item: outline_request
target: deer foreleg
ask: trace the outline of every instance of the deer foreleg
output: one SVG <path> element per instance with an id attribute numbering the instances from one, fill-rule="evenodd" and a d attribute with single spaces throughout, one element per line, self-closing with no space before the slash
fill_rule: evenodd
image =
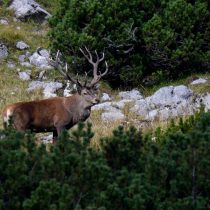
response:
<path id="1" fill-rule="evenodd" d="M 53 144 L 56 143 L 58 135 L 57 130 L 54 130 L 53 133 Z"/>

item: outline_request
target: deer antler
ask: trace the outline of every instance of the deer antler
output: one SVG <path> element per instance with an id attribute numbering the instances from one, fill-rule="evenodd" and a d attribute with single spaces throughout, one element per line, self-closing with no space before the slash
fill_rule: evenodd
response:
<path id="1" fill-rule="evenodd" d="M 93 86 L 97 84 L 101 78 L 102 77 L 106 75 L 108 71 L 108 65 L 106 61 L 105 60 L 106 69 L 103 73 L 99 72 L 100 73 L 99 75 L 97 74 L 98 68 L 99 63 L 104 60 L 104 53 L 103 53 L 101 58 L 99 58 L 99 56 L 96 50 L 95 49 L 96 58 L 96 62 L 93 61 L 93 57 L 89 50 L 85 46 L 86 53 L 80 48 L 79 48 L 82 53 L 88 61 L 89 63 L 93 65 L 93 78 L 90 84 L 90 86 Z"/>
<path id="2" fill-rule="evenodd" d="M 51 57 L 48 58 L 48 63 L 60 72 L 65 78 L 66 79 L 71 81 L 71 82 L 79 85 L 82 86 L 78 79 L 78 77 L 76 80 L 71 77 L 68 73 L 68 65 L 66 61 L 64 65 L 63 63 L 60 58 L 61 58 L 62 55 L 59 49 L 56 54 L 55 60 Z M 37 52 L 40 56 L 40 50 L 43 48 L 38 48 L 37 51 Z"/>

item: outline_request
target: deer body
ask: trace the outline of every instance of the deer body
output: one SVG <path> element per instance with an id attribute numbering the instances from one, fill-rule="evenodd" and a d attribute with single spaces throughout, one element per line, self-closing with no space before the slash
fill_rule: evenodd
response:
<path id="1" fill-rule="evenodd" d="M 7 127 L 11 121 L 14 128 L 20 131 L 30 130 L 33 132 L 53 132 L 53 139 L 56 140 L 57 136 L 65 129 L 69 129 L 76 124 L 81 121 L 85 121 L 90 115 L 91 111 L 91 107 L 99 102 L 97 95 L 97 88 L 96 84 L 99 82 L 100 78 L 106 74 L 108 70 L 107 62 L 105 62 L 106 66 L 106 70 L 103 74 L 97 75 L 98 64 L 104 59 L 104 53 L 100 59 L 96 51 L 96 62 L 94 62 L 91 54 L 86 47 L 87 55 L 83 50 L 79 49 L 83 54 L 93 66 L 93 78 L 90 84 L 88 86 L 86 80 L 83 86 L 78 80 L 74 80 L 68 73 L 67 68 L 67 64 L 65 65 L 66 69 L 64 72 L 63 69 L 62 64 L 59 58 L 59 51 L 57 54 L 55 61 L 50 58 L 49 63 L 57 69 L 67 79 L 76 84 L 77 88 L 77 93 L 71 96 L 67 97 L 57 97 L 48 99 L 33 101 L 25 102 L 21 102 L 9 105 L 3 110 L 3 119 L 5 127 Z"/>
<path id="2" fill-rule="evenodd" d="M 4 125 L 8 125 L 10 117 L 13 127 L 20 131 L 30 130 L 34 132 L 53 132 L 54 139 L 65 129 L 69 129 L 76 124 L 81 121 L 85 121 L 90 115 L 91 111 L 91 106 L 99 102 L 98 98 L 94 94 L 90 97 L 89 95 L 90 100 L 87 100 L 84 96 L 77 94 L 67 97 L 57 97 L 43 100 L 26 102 L 21 102 L 7 106 L 3 112 Z"/>

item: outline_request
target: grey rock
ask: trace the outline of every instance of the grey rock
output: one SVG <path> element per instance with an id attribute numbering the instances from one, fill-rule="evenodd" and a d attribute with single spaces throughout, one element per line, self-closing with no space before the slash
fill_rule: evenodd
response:
<path id="1" fill-rule="evenodd" d="M 192 90 L 187 87 L 183 85 L 178 85 L 180 86 L 175 86 L 173 92 L 174 96 L 178 98 L 179 100 L 180 98 L 186 100 L 190 98 L 192 96 L 193 92 Z"/>
<path id="2" fill-rule="evenodd" d="M 158 117 L 158 111 L 156 108 L 155 110 L 149 111 L 148 115 L 145 117 L 146 120 L 153 121 L 157 119 Z"/>
<path id="3" fill-rule="evenodd" d="M 106 93 L 102 93 L 101 100 L 101 102 L 111 101 L 111 97 Z"/>
<path id="4" fill-rule="evenodd" d="M 51 16 L 47 11 L 42 8 L 41 7 L 39 4 L 32 0 L 13 0 L 9 8 L 14 10 L 16 18 L 23 20 L 25 20 L 29 18 L 31 18 L 40 22 L 42 22 Z"/>
<path id="5" fill-rule="evenodd" d="M 107 122 L 118 121 L 122 121 L 126 119 L 125 115 L 120 111 L 118 110 L 119 111 L 110 112 L 106 112 L 102 113 L 101 117 L 102 121 Z"/>
<path id="6" fill-rule="evenodd" d="M 8 25 L 10 23 L 5 19 L 0 19 L 0 24 L 3 25 Z"/>
<path id="7" fill-rule="evenodd" d="M 166 106 L 174 106 L 180 103 L 184 100 L 187 100 L 192 96 L 193 92 L 192 90 L 183 85 L 179 85 L 181 86 L 171 86 L 163 87 L 161 88 L 157 91 L 150 97 L 146 98 L 147 102 L 152 106 L 150 107 L 162 108 Z"/>
<path id="8" fill-rule="evenodd" d="M 67 97 L 72 95 L 72 92 L 77 90 L 77 88 L 76 84 L 71 84 L 73 83 L 69 81 L 68 80 L 65 88 L 63 92 L 63 96 Z"/>
<path id="9" fill-rule="evenodd" d="M 20 55 L 18 58 L 19 62 L 21 63 L 25 62 L 26 56 L 24 55 Z"/>
<path id="10" fill-rule="evenodd" d="M 19 77 L 21 80 L 25 80 L 26 81 L 31 79 L 30 76 L 30 74 L 26 72 L 19 72 L 18 75 L 19 73 Z"/>
<path id="11" fill-rule="evenodd" d="M 133 100 L 126 99 L 122 99 L 124 100 L 121 100 L 117 102 L 112 102 L 112 106 L 118 109 L 123 109 L 124 108 L 126 104 L 133 102 Z"/>
<path id="12" fill-rule="evenodd" d="M 46 50 L 41 50 L 40 53 L 40 55 L 36 52 L 32 54 L 29 58 L 31 64 L 34 65 L 39 68 L 46 69 L 51 69 L 53 68 L 49 65 L 48 61 L 49 57 L 49 52 Z"/>
<path id="13" fill-rule="evenodd" d="M 202 78 L 198 78 L 200 79 L 197 79 L 191 82 L 190 84 L 193 85 L 202 84 L 207 83 L 207 79 Z"/>
<path id="14" fill-rule="evenodd" d="M 170 119 L 172 115 L 172 112 L 170 108 L 166 107 L 165 108 L 158 111 L 158 118 L 160 121 L 164 121 Z"/>
<path id="15" fill-rule="evenodd" d="M 59 89 L 63 87 L 63 84 L 59 82 L 55 82 L 49 81 L 50 82 L 38 81 L 32 81 L 29 85 L 28 89 L 26 90 L 29 92 L 31 92 L 36 89 L 43 89 L 43 93 L 45 98 L 53 97 L 57 96 L 55 92 Z"/>
<path id="16" fill-rule="evenodd" d="M 43 136 L 39 139 L 45 144 L 52 143 L 53 137 L 53 136 L 51 133 L 50 135 L 44 136 Z"/>
<path id="17" fill-rule="evenodd" d="M 28 67 L 29 68 L 34 67 L 28 62 L 21 62 L 21 64 L 20 62 L 21 66 Z"/>
<path id="18" fill-rule="evenodd" d="M 106 102 L 102 103 L 95 105 L 90 109 L 93 110 L 100 110 L 109 111 L 115 109 L 116 110 L 112 105 L 112 103 L 110 102 Z"/>
<path id="19" fill-rule="evenodd" d="M 32 54 L 28 51 L 27 52 L 26 50 L 25 55 L 28 59 L 31 55 Z"/>
<path id="20" fill-rule="evenodd" d="M 10 69 L 14 69 L 16 66 L 16 64 L 11 61 L 10 60 L 7 64 L 7 67 Z"/>
<path id="21" fill-rule="evenodd" d="M 44 58 L 49 58 L 50 54 L 48 51 L 49 50 L 43 49 L 42 48 L 39 52 L 41 56 L 46 57 Z"/>
<path id="22" fill-rule="evenodd" d="M 150 110 L 150 108 L 146 100 L 144 99 L 140 99 L 142 100 L 138 100 L 134 103 L 136 104 L 130 109 L 131 112 L 135 112 L 135 113 L 144 119 L 148 114 Z"/>
<path id="23" fill-rule="evenodd" d="M 129 91 L 123 91 L 119 93 L 120 98 L 123 99 L 127 99 L 136 100 L 143 99 L 143 97 L 138 90 L 133 90 Z"/>
<path id="24" fill-rule="evenodd" d="M 0 59 L 6 58 L 8 55 L 8 50 L 6 46 L 7 45 L 5 45 L 2 43 L 0 43 Z"/>
<path id="25" fill-rule="evenodd" d="M 202 102 L 205 107 L 205 111 L 206 111 L 210 110 L 210 95 L 208 92 L 206 95 L 202 97 Z"/>
<path id="26" fill-rule="evenodd" d="M 20 41 L 16 43 L 16 48 L 22 50 L 29 48 L 29 44 L 28 46 L 25 42 L 22 41 Z"/>

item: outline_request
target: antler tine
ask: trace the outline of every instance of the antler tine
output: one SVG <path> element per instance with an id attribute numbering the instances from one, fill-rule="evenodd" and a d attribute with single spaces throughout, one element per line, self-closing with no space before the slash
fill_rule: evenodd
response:
<path id="1" fill-rule="evenodd" d="M 95 63 L 93 60 L 93 56 L 92 55 L 86 46 L 85 47 L 86 53 L 82 50 L 84 49 L 79 48 L 82 53 L 89 62 L 90 63 L 93 65 L 93 78 L 90 84 L 92 86 L 96 84 L 100 79 L 100 78 L 106 74 L 107 74 L 108 70 L 108 66 L 107 62 L 105 62 L 106 68 L 105 72 L 102 75 L 100 71 L 99 73 L 100 73 L 99 75 L 97 74 L 98 68 L 99 63 L 104 60 L 104 53 L 102 53 L 102 57 L 100 58 L 96 50 L 95 51 L 96 59 Z"/>
<path id="2" fill-rule="evenodd" d="M 94 64 L 91 53 L 90 52 L 87 48 L 86 46 L 85 49 L 88 54 L 88 55 L 80 48 L 79 48 L 82 53 L 88 61 L 92 64 Z"/>
<path id="3" fill-rule="evenodd" d="M 83 86 L 86 87 L 87 85 L 87 80 L 88 82 L 87 77 L 87 72 L 85 72 L 85 81 Z"/>
<path id="4" fill-rule="evenodd" d="M 77 81 L 79 80 L 74 80 L 68 73 L 68 65 L 66 61 L 65 66 L 65 71 L 64 68 L 60 59 L 61 54 L 62 55 L 59 49 L 56 54 L 55 60 L 53 60 L 51 56 L 48 60 L 48 61 L 50 65 L 51 65 L 61 73 L 65 78 L 69 80 L 73 83 L 77 84 L 81 84 Z"/>
<path id="5" fill-rule="evenodd" d="M 99 72 L 100 74 L 96 76 L 98 77 L 93 77 L 95 78 L 91 81 L 90 85 L 93 86 L 98 83 L 101 78 L 102 77 L 106 75 L 108 71 L 108 65 L 106 61 L 105 60 L 106 70 L 105 69 L 104 73 L 101 74 L 101 72 Z"/>
<path id="6" fill-rule="evenodd" d="M 78 83 L 78 79 L 76 80 L 73 79 L 68 73 L 68 63 L 66 62 L 65 66 L 66 74 L 65 72 L 65 77 L 73 83 L 77 84 Z"/>
<path id="7" fill-rule="evenodd" d="M 101 73 L 101 77 L 105 76 L 107 74 L 108 70 L 108 65 L 106 61 L 105 60 L 106 69 L 102 75 Z"/>

